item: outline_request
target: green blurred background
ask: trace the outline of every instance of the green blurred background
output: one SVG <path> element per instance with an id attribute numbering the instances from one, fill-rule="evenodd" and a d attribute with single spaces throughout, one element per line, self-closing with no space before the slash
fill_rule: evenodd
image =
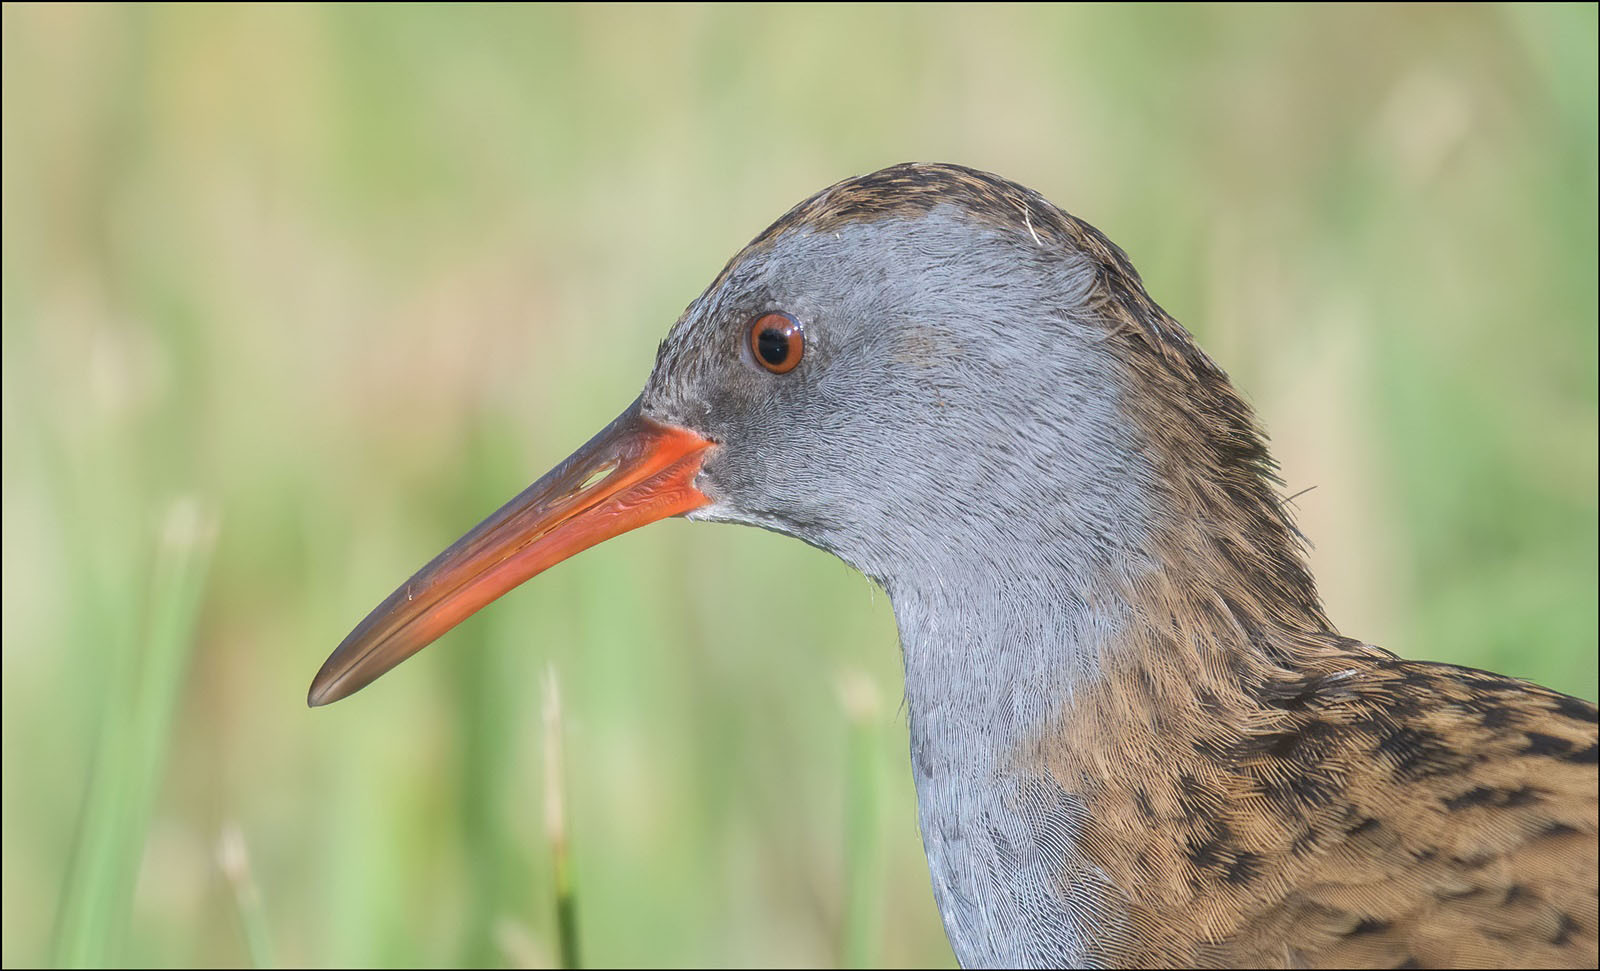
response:
<path id="1" fill-rule="evenodd" d="M 1500 670 L 1596 697 L 1596 7 L 924 8 L 81 7 L 4 5 L 3 963 L 546 965 L 556 953 L 540 678 L 552 666 L 562 685 L 571 848 L 585 961 L 619 965 L 950 964 L 917 838 L 892 611 L 882 592 L 822 553 L 767 533 L 670 521 L 606 544 L 532 582 L 351 701 L 308 712 L 308 679 L 347 630 L 416 567 L 598 429 L 637 394 L 665 329 L 737 248 L 795 201 L 836 179 L 907 159 L 960 161 L 1020 180 L 1102 228 L 1131 254 L 1156 298 L 1191 328 L 1260 410 L 1297 503 L 1331 615 L 1343 630 L 1404 653 Z"/>

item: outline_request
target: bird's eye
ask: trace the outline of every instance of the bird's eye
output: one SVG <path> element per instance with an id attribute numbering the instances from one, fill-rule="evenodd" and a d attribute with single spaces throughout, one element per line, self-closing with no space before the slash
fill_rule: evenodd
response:
<path id="1" fill-rule="evenodd" d="M 804 341 L 802 329 L 798 321 L 786 313 L 774 312 L 760 316 L 751 323 L 749 331 L 750 348 L 757 362 L 768 371 L 778 374 L 787 373 L 797 366 L 802 357 Z"/>

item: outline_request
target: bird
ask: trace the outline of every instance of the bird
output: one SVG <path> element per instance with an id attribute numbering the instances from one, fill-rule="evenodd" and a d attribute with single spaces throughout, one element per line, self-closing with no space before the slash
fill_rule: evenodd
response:
<path id="1" fill-rule="evenodd" d="M 640 396 L 592 440 L 426 565 L 354 628 L 317 673 L 307 700 L 316 707 L 350 695 L 525 579 L 600 541 L 667 516 L 751 525 L 795 537 L 842 559 L 887 591 L 898 627 L 919 824 L 937 906 L 955 956 L 966 967 L 1595 967 L 1597 963 L 1597 706 L 1515 677 L 1402 657 L 1337 632 L 1324 611 L 1262 430 L 1227 375 L 1151 297 L 1126 254 L 1097 229 L 1020 184 L 959 164 L 905 163 L 841 181 L 800 202 L 736 254 L 668 331 Z"/>

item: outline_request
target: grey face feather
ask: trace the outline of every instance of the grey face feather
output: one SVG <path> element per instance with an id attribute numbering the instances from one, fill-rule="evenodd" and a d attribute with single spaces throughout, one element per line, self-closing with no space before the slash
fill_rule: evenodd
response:
<path id="1" fill-rule="evenodd" d="M 951 557 L 967 560 L 973 570 L 1022 577 L 1033 571 L 1012 552 L 1059 548 L 1050 572 L 1093 572 L 1139 548 L 1147 469 L 1131 424 L 1118 413 L 1119 369 L 1087 304 L 1095 269 L 1081 254 L 972 222 L 943 208 L 920 217 L 847 224 L 828 234 L 794 230 L 737 267 L 692 306 L 669 336 L 643 397 L 646 412 L 690 427 L 719 442 L 698 483 L 715 502 L 694 518 L 750 523 L 786 533 L 835 553 L 891 589 L 948 581 Z M 745 348 L 749 321 L 771 309 L 791 313 L 805 328 L 805 357 L 794 371 L 778 376 L 757 367 Z"/>
<path id="2" fill-rule="evenodd" d="M 1039 884 L 1072 869 L 1066 854 L 1082 808 L 1052 781 L 1017 773 L 1017 750 L 1038 736 L 1083 679 L 1096 677 L 1099 657 L 1125 621 L 1115 597 L 1102 594 L 1112 575 L 1150 568 L 1148 511 L 1154 472 L 1120 403 L 1126 377 L 1090 304 L 1095 266 L 1077 251 L 973 220 L 951 206 L 912 216 L 843 224 L 827 232 L 793 229 L 742 261 L 690 307 L 666 340 L 642 400 L 647 414 L 687 426 L 717 442 L 696 485 L 714 501 L 691 518 L 761 525 L 830 551 L 881 583 L 889 591 L 901 632 L 920 815 L 936 892 L 953 945 L 964 963 L 1083 963 L 1088 960 L 1089 906 L 1104 890 L 1088 875 L 1066 896 Z M 775 309 L 794 315 L 805 328 L 804 360 L 787 375 L 763 371 L 746 349 L 750 321 Z M 1035 941 L 1006 931 L 1019 923 L 1046 935 Z"/>

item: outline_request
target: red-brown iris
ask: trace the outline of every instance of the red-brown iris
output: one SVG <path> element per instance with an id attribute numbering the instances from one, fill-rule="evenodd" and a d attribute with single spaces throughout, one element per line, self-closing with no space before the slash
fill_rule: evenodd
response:
<path id="1" fill-rule="evenodd" d="M 753 321 L 749 329 L 750 348 L 757 362 L 765 369 L 776 374 L 788 373 L 798 365 L 803 355 L 804 341 L 802 329 L 798 321 L 787 313 L 773 312 L 762 315 Z"/>

